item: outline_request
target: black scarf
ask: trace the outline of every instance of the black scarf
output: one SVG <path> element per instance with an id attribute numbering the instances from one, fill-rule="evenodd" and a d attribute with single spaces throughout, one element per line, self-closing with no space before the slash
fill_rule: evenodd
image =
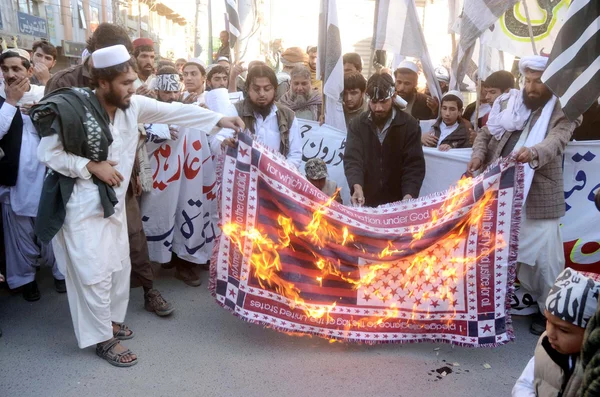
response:
<path id="1" fill-rule="evenodd" d="M 31 110 L 31 118 L 39 134 L 43 137 L 58 134 L 66 152 L 98 162 L 107 160 L 109 147 L 112 141 L 109 124 L 109 117 L 92 91 L 86 88 L 63 88 L 54 91 L 47 95 L 36 105 Z M 66 213 L 66 205 L 72 193 L 77 178 L 70 178 L 50 169 L 44 181 L 35 227 L 36 234 L 43 242 L 49 242 L 62 227 Z M 114 214 L 114 207 L 118 202 L 113 188 L 92 175 L 93 182 L 97 185 L 100 196 L 105 218 Z"/>
<path id="2" fill-rule="evenodd" d="M 4 153 L 4 157 L 0 158 L 0 185 L 7 186 L 15 186 L 17 181 L 20 153 L 22 141 L 23 120 L 19 109 L 17 107 L 17 110 L 7 133 L 0 140 L 0 148 Z M 2 107 L 5 101 L 5 99 L 0 96 L 0 107 Z"/>

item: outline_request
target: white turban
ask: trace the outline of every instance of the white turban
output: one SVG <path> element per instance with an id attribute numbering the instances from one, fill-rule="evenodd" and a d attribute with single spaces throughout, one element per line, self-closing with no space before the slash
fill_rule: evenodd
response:
<path id="1" fill-rule="evenodd" d="M 542 71 L 542 72 L 546 69 L 547 63 L 549 59 L 548 57 L 535 55 L 533 56 L 529 56 L 521 58 L 519 62 L 519 70 L 522 75 L 524 75 L 526 70 L 529 69 L 535 71 Z"/>
<path id="2" fill-rule="evenodd" d="M 556 316 L 562 320 L 566 321 L 582 328 L 585 328 L 589 320 L 595 313 L 598 307 L 598 302 L 600 291 L 600 282 L 596 281 L 598 276 L 590 274 L 576 271 L 567 267 L 559 275 L 550 291 L 546 301 L 546 307 L 549 313 Z"/>

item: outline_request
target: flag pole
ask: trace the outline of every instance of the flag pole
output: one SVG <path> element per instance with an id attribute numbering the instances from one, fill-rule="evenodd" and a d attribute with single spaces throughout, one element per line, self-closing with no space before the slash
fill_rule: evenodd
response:
<path id="1" fill-rule="evenodd" d="M 529 11 L 527 3 L 527 0 L 522 0 L 522 2 L 528 26 L 528 29 L 531 42 L 534 55 L 538 55 L 538 53 L 536 47 L 535 40 L 532 27 Z"/>
<path id="2" fill-rule="evenodd" d="M 369 61 L 368 71 L 367 80 L 371 75 L 372 67 L 374 60 L 375 50 L 373 47 L 371 50 L 371 53 Z"/>

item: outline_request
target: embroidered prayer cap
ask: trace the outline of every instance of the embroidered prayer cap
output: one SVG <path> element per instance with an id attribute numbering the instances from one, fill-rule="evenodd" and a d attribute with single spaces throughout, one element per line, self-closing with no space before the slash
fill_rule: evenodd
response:
<path id="1" fill-rule="evenodd" d="M 449 90 L 449 91 L 445 93 L 442 97 L 442 99 L 446 97 L 451 95 L 456 97 L 459 98 L 464 104 L 464 98 L 461 92 L 456 90 Z"/>
<path id="2" fill-rule="evenodd" d="M 142 46 L 149 46 L 153 47 L 154 45 L 154 43 L 152 39 L 150 38 L 137 38 L 139 39 L 135 39 L 132 43 L 134 47 L 134 49 L 139 47 Z"/>
<path id="3" fill-rule="evenodd" d="M 590 273 L 579 272 L 567 267 L 559 275 L 549 293 L 546 303 L 546 307 L 549 313 L 559 318 L 582 328 L 586 327 L 589 320 L 595 313 L 598 307 L 598 302 L 600 291 L 600 275 L 594 275 Z"/>
<path id="4" fill-rule="evenodd" d="M 529 69 L 535 71 L 541 71 L 543 72 L 546 68 L 549 58 L 545 56 L 533 55 L 535 56 L 529 56 L 521 58 L 519 62 L 519 70 L 522 75 L 524 75 L 526 70 Z"/>
<path id="5" fill-rule="evenodd" d="M 98 49 L 92 53 L 93 68 L 99 69 L 106 68 L 122 64 L 130 60 L 131 57 L 125 46 L 121 44 L 112 46 Z"/>
<path id="6" fill-rule="evenodd" d="M 317 180 L 329 177 L 326 164 L 323 159 L 317 158 L 312 158 L 307 161 L 305 165 L 306 176 L 308 179 Z"/>
<path id="7" fill-rule="evenodd" d="M 449 73 L 446 67 L 442 66 L 439 66 L 434 69 L 434 73 L 437 80 L 449 83 L 450 79 Z"/>
<path id="8" fill-rule="evenodd" d="M 419 72 L 418 66 L 413 62 L 411 61 L 403 61 L 397 66 L 399 67 L 395 70 L 402 72 L 409 71 L 418 74 Z"/>
<path id="9" fill-rule="evenodd" d="M 23 49 L 17 48 L 9 48 L 7 49 L 2 51 L 2 54 L 8 53 L 10 52 L 15 53 L 26 60 L 29 61 L 31 60 L 29 52 Z"/>
<path id="10" fill-rule="evenodd" d="M 290 47 L 284 51 L 281 55 L 281 62 L 286 66 L 293 66 L 308 65 L 308 55 L 299 47 Z"/>
<path id="11" fill-rule="evenodd" d="M 189 65 L 191 64 L 198 65 L 202 74 L 202 75 L 206 75 L 206 66 L 204 62 L 201 59 L 197 58 L 190 58 L 186 63 L 184 66 L 184 68 Z"/>
<path id="12" fill-rule="evenodd" d="M 173 92 L 180 91 L 180 78 L 179 74 L 162 74 L 156 76 L 154 83 L 157 90 L 162 91 Z"/>

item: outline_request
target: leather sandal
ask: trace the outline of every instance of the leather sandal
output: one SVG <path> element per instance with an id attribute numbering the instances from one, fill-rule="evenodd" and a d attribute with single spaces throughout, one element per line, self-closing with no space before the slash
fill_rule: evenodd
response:
<path id="1" fill-rule="evenodd" d="M 114 331 L 113 334 L 114 338 L 118 339 L 119 340 L 127 340 L 132 339 L 135 335 L 133 331 L 129 329 L 130 328 L 123 324 L 118 324 L 119 328 L 116 333 Z M 130 332 L 130 334 L 127 333 Z"/>
<path id="2" fill-rule="evenodd" d="M 137 358 L 130 362 L 121 362 L 121 358 L 127 355 L 133 354 L 129 349 L 125 351 L 117 354 L 114 350 L 115 346 L 121 342 L 114 338 L 104 343 L 96 345 L 96 353 L 100 358 L 104 359 L 112 365 L 119 367 L 130 367 L 138 363 L 138 359 Z"/>

